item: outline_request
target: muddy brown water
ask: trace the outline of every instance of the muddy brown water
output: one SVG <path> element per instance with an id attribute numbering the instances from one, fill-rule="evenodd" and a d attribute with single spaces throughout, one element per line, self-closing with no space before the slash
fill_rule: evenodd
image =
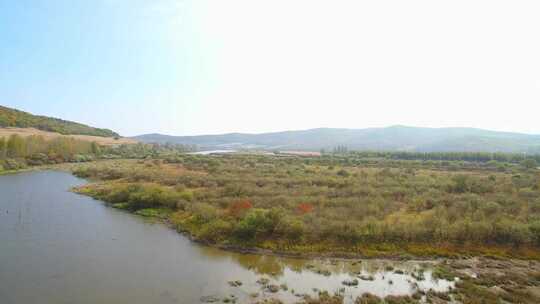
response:
<path id="1" fill-rule="evenodd" d="M 296 302 L 303 294 L 316 295 L 319 290 L 343 293 L 348 303 L 366 291 L 379 296 L 413 294 L 417 289 L 443 291 L 453 286 L 454 282 L 433 279 L 429 263 L 412 261 L 402 262 L 379 260 L 348 261 L 295 259 L 272 256 L 232 253 L 196 244 L 160 223 L 108 207 L 101 202 L 70 192 L 71 187 L 81 185 L 86 182 L 65 172 L 43 171 L 0 176 L 0 304 L 61 303 L 131 303 L 197 303 L 214 300 L 233 299 L 238 303 L 251 303 L 264 298 L 277 297 L 288 303 Z M 258 282 L 262 278 L 268 279 L 267 285 L 281 286 L 275 294 Z M 344 286 L 342 281 L 358 279 L 358 286 Z M 417 280 L 411 273 L 418 273 L 422 268 L 425 279 Z M 241 281 L 241 287 L 230 286 L 229 281 Z M 388 265 L 405 273 L 395 273 Z"/>

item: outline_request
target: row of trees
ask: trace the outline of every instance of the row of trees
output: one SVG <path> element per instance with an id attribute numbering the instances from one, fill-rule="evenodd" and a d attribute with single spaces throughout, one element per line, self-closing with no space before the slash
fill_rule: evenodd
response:
<path id="1" fill-rule="evenodd" d="M 443 161 L 460 161 L 483 162 L 497 161 L 502 162 L 519 163 L 527 159 L 533 159 L 540 163 L 540 154 L 497 153 L 481 152 L 388 152 L 366 151 L 354 151 L 349 154 L 354 157 L 365 158 L 380 158 L 402 160 L 421 160 L 428 161 L 426 160 Z"/>
<path id="2" fill-rule="evenodd" d="M 8 138 L 0 137 L 0 169 L 13 170 L 24 168 L 28 166 L 68 162 L 78 162 L 91 160 L 101 154 L 101 147 L 94 142 L 83 141 L 67 137 L 59 137 L 52 139 L 46 139 L 41 136 L 32 136 L 24 137 L 17 135 L 12 135 Z"/>
<path id="3" fill-rule="evenodd" d="M 25 137 L 17 135 L 12 135 L 9 137 L 0 137 L 0 169 L 13 170 L 20 169 L 30 166 L 68 162 L 80 162 L 93 160 L 99 158 L 107 158 L 105 159 L 118 158 L 140 159 L 149 158 L 176 158 L 179 154 L 191 151 L 195 148 L 191 146 L 177 145 L 137 144 L 113 146 L 101 146 L 94 142 L 79 140 L 69 137 L 57 137 L 52 139 L 48 139 L 41 136 L 35 135 Z"/>
<path id="4" fill-rule="evenodd" d="M 25 158 L 39 153 L 50 154 L 55 154 L 67 158 L 76 154 L 100 154 L 100 146 L 93 142 L 84 141 L 66 137 L 60 137 L 50 140 L 48 140 L 41 136 L 32 136 L 24 137 L 17 135 L 13 135 L 8 138 L 0 137 L 0 158 Z"/>

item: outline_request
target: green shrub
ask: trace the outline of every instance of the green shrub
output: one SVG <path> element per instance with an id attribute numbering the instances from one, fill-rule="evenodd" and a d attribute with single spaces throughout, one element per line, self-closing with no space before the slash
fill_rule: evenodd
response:
<path id="1" fill-rule="evenodd" d="M 336 174 L 339 176 L 344 177 L 349 177 L 350 175 L 351 174 L 347 171 L 343 169 L 339 170 Z"/>
<path id="2" fill-rule="evenodd" d="M 191 211 L 194 215 L 195 224 L 202 225 L 210 222 L 217 218 L 218 218 L 218 213 L 217 209 L 213 206 L 209 204 L 205 203 L 197 203 L 191 206 Z"/>
<path id="3" fill-rule="evenodd" d="M 208 241 L 213 242 L 218 242 L 227 238 L 231 233 L 233 228 L 231 223 L 220 219 L 210 222 L 206 222 L 202 227 L 197 234 L 198 238 Z"/>
<path id="4" fill-rule="evenodd" d="M 273 232 L 277 225 L 279 220 L 277 217 L 278 212 L 273 211 L 269 210 L 257 209 L 251 209 L 246 215 L 238 224 L 235 232 L 238 237 L 242 239 L 249 240 L 253 239 L 257 236 L 262 237 L 270 235 Z"/>
<path id="5" fill-rule="evenodd" d="M 28 168 L 26 162 L 22 159 L 5 159 L 2 166 L 6 170 L 16 170 Z"/>
<path id="6" fill-rule="evenodd" d="M 280 221 L 276 228 L 276 232 L 280 235 L 282 235 L 286 238 L 290 240 L 297 241 L 301 239 L 305 232 L 305 226 L 303 222 L 297 219 L 291 217 L 287 217 Z"/>
<path id="7" fill-rule="evenodd" d="M 139 209 L 148 208 L 160 207 L 175 208 L 176 204 L 180 197 L 176 191 L 157 185 L 144 185 L 144 186 L 137 188 L 136 191 L 129 193 L 128 203 L 135 210 Z"/>
<path id="8" fill-rule="evenodd" d="M 192 202 L 194 198 L 194 195 L 192 191 L 188 190 L 184 190 L 179 193 L 179 197 L 183 200 L 190 202 Z"/>
<path id="9" fill-rule="evenodd" d="M 138 190 L 138 186 L 134 185 L 121 185 L 123 186 L 118 186 L 111 189 L 106 195 L 103 199 L 108 202 L 113 204 L 118 203 L 127 203 L 129 199 L 130 193 L 130 192 Z"/>

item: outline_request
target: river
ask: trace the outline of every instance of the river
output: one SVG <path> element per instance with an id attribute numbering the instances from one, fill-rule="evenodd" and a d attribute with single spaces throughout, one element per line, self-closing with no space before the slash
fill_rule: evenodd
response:
<path id="1" fill-rule="evenodd" d="M 344 293 L 346 303 L 351 303 L 355 297 L 367 291 L 379 296 L 412 294 L 416 289 L 446 291 L 454 282 L 432 279 L 429 263 L 376 260 L 351 261 L 294 259 L 269 256 L 232 253 L 196 244 L 163 224 L 108 207 L 96 200 L 70 192 L 70 188 L 87 182 L 67 173 L 54 171 L 41 171 L 0 176 L 0 304 L 63 303 L 112 303 L 116 304 L 159 303 L 197 303 L 227 299 L 239 303 L 251 303 L 264 298 L 277 297 L 288 303 L 297 302 L 302 294 L 314 295 L 320 290 Z M 358 279 L 358 286 L 344 286 L 342 281 Z M 419 280 L 411 275 L 421 270 L 425 278 Z M 281 286 L 277 292 L 270 291 L 269 285 Z M 241 281 L 242 286 L 231 286 L 230 281 Z M 269 281 L 261 285 L 261 278 Z"/>

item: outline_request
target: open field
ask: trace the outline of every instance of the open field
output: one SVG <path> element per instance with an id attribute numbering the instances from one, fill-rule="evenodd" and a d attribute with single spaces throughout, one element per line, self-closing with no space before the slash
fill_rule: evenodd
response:
<path id="1" fill-rule="evenodd" d="M 112 137 L 107 137 L 84 135 L 64 135 L 57 133 L 39 130 L 34 128 L 0 128 L 0 137 L 8 137 L 15 134 L 24 137 L 35 135 L 41 136 L 47 139 L 52 139 L 60 137 L 69 138 L 86 141 L 92 142 L 96 142 L 97 144 L 107 146 L 125 144 L 134 144 L 138 142 L 132 139 L 126 138 L 120 138 L 116 139 Z"/>

